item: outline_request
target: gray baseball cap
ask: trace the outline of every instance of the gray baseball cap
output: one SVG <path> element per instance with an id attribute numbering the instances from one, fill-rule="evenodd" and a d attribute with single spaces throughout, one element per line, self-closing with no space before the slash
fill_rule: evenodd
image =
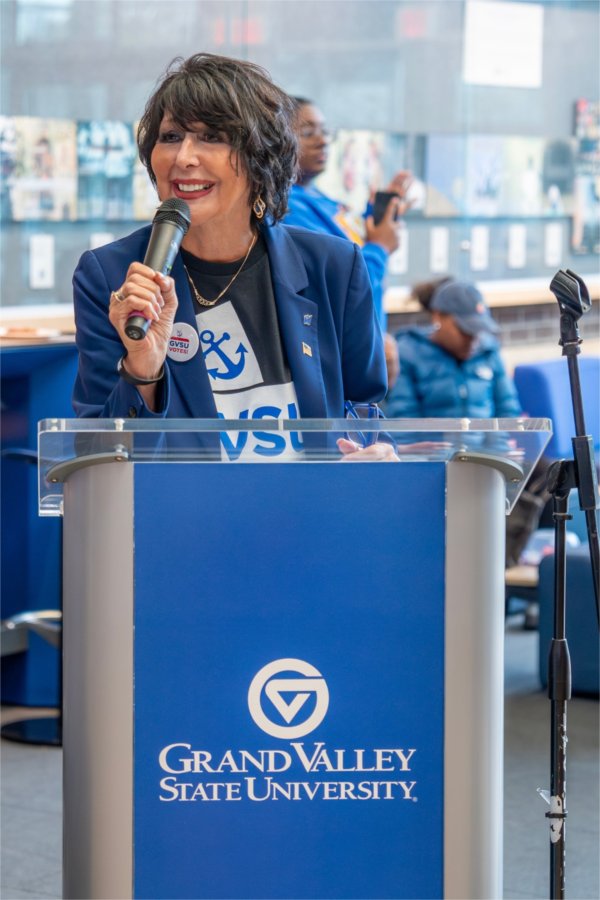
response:
<path id="1" fill-rule="evenodd" d="M 430 310 L 452 315 L 457 325 L 464 333 L 475 336 L 483 332 L 497 334 L 500 329 L 492 317 L 480 291 L 471 283 L 456 281 L 451 281 L 443 284 L 435 290 L 429 306 Z"/>

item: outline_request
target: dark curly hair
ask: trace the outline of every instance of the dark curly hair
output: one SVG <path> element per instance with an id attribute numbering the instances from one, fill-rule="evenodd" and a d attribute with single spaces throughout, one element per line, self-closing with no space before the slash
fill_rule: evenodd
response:
<path id="1" fill-rule="evenodd" d="M 285 92 L 275 85 L 266 70 L 251 62 L 200 52 L 185 60 L 180 57 L 172 61 L 148 102 L 138 127 L 137 140 L 140 158 L 155 186 L 156 180 L 151 164 L 151 155 L 158 138 L 160 125 L 164 115 L 168 111 L 180 128 L 186 129 L 194 123 L 201 122 L 223 133 L 234 152 L 238 154 L 247 175 L 250 187 L 249 196 L 250 205 L 260 196 L 266 205 L 266 214 L 276 223 L 287 212 L 287 196 L 296 171 L 297 143 L 293 128 L 294 104 Z"/>

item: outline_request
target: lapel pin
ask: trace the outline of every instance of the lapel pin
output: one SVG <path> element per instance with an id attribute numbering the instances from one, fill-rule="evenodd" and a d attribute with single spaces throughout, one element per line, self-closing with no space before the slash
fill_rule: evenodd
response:
<path id="1" fill-rule="evenodd" d="M 312 357 L 312 350 L 310 346 L 306 343 L 302 341 L 302 349 L 304 354 L 310 357 Z"/>
<path id="2" fill-rule="evenodd" d="M 305 314 L 303 318 L 303 324 L 307 326 L 310 326 L 312 322 L 313 314 Z"/>

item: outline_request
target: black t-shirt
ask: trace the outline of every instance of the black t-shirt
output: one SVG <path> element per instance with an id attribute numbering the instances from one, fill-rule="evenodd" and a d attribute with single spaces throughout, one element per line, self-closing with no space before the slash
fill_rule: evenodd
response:
<path id="1" fill-rule="evenodd" d="M 263 239 L 259 237 L 242 270 L 220 300 L 210 307 L 199 304 L 192 288 L 200 346 L 207 368 L 218 413 L 221 418 L 232 419 L 299 418 L 296 394 L 281 338 L 268 257 Z M 297 456 L 302 449 L 298 436 L 280 432 L 262 432 L 258 431 L 222 437 L 224 449 L 230 459 L 259 459 L 267 457 Z M 182 249 L 183 260 L 189 277 L 202 297 L 212 301 L 227 286 L 240 266 L 241 260 L 230 263 L 217 263 L 201 260 Z"/>

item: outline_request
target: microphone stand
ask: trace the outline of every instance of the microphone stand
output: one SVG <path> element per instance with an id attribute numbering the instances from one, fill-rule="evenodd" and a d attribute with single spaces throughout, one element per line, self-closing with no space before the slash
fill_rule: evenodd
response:
<path id="1" fill-rule="evenodd" d="M 554 588 L 554 631 L 549 652 L 548 675 L 548 695 L 551 702 L 551 791 L 538 791 L 550 806 L 546 816 L 550 821 L 550 898 L 565 898 L 566 766 L 567 728 L 567 703 L 571 696 L 571 665 L 566 633 L 566 523 L 571 517 L 568 512 L 569 494 L 577 486 L 580 508 L 585 514 L 594 586 L 597 617 L 600 623 L 599 590 L 599 542 L 595 510 L 599 508 L 597 478 L 594 462 L 592 437 L 586 434 L 577 356 L 580 352 L 581 340 L 578 329 L 578 319 L 591 308 L 588 290 L 581 278 L 569 270 L 560 270 L 551 281 L 550 288 L 559 303 L 562 355 L 567 357 L 576 435 L 572 440 L 574 459 L 557 461 L 548 469 L 547 488 L 553 499 L 553 517 L 555 525 Z"/>

